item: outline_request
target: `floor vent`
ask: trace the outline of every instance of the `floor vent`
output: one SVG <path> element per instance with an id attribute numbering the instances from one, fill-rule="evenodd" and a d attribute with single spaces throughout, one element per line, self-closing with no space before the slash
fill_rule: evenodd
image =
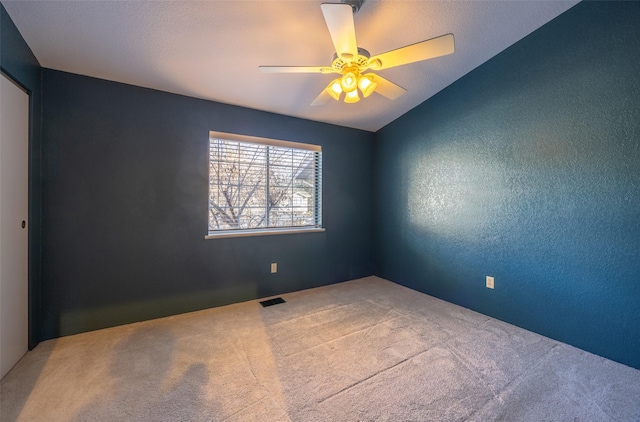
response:
<path id="1" fill-rule="evenodd" d="M 278 298 L 275 298 L 259 302 L 263 307 L 273 306 L 274 305 L 282 303 L 285 303 L 285 300 L 280 297 L 276 297 Z"/>

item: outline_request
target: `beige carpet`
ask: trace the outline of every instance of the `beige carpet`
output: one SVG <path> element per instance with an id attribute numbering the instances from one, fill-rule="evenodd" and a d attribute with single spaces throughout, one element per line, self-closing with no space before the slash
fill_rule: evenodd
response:
<path id="1" fill-rule="evenodd" d="M 43 342 L 19 362 L 0 383 L 0 420 L 5 421 L 481 421 L 640 421 L 640 371 L 613 362 L 513 326 L 372 276 L 368 278 L 281 296 L 288 302 L 265 308 L 254 301 Z"/>

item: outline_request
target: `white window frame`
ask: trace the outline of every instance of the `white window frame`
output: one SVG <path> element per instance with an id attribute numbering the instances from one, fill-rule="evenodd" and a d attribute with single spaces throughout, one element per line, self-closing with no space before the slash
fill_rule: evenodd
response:
<path id="1" fill-rule="evenodd" d="M 265 138 L 211 131 L 209 138 L 208 160 L 210 172 L 219 164 L 211 158 L 211 143 L 216 140 L 220 140 L 239 144 L 239 148 L 244 144 L 259 145 L 268 147 L 287 148 L 299 152 L 301 150 L 314 152 L 315 189 L 314 194 L 314 223 L 310 225 L 296 225 L 284 227 L 239 228 L 229 229 L 212 229 L 212 196 L 216 190 L 211 172 L 208 182 L 208 214 L 207 219 L 208 233 L 204 239 L 283 234 L 318 232 L 324 231 L 322 224 L 322 146 Z M 269 174 L 269 163 L 265 162 L 265 173 Z M 239 183 L 237 188 L 243 187 Z M 267 199 L 265 197 L 265 209 Z"/>

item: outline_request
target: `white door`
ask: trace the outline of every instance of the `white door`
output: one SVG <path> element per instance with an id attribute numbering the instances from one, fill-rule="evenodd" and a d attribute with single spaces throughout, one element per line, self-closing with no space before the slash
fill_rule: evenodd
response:
<path id="1" fill-rule="evenodd" d="M 29 96 L 4 75 L 0 75 L 0 255 L 0 379 L 4 376 L 27 351 L 28 345 L 28 228 L 27 224 L 28 204 L 28 147 L 29 125 Z"/>

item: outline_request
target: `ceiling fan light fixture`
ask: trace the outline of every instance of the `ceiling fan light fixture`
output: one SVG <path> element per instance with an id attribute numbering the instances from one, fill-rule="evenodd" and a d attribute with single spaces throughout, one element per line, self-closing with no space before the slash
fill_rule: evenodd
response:
<path id="1" fill-rule="evenodd" d="M 357 68 L 350 68 L 346 69 L 341 80 L 341 84 L 342 90 L 348 93 L 353 91 L 357 89 L 358 83 L 358 72 Z"/>
<path id="2" fill-rule="evenodd" d="M 343 91 L 341 85 L 341 79 L 339 78 L 334 80 L 333 80 L 326 89 L 327 93 L 333 98 L 337 101 L 341 100 L 340 99 L 340 95 L 341 95 Z"/>
<path id="3" fill-rule="evenodd" d="M 355 103 L 359 101 L 360 101 L 360 97 L 359 97 L 357 89 L 352 91 L 347 92 L 344 101 L 346 103 Z"/>
<path id="4" fill-rule="evenodd" d="M 358 82 L 358 87 L 362 92 L 363 96 L 366 98 L 374 92 L 377 87 L 377 83 L 374 81 L 372 76 L 367 74 L 361 76 Z"/>

